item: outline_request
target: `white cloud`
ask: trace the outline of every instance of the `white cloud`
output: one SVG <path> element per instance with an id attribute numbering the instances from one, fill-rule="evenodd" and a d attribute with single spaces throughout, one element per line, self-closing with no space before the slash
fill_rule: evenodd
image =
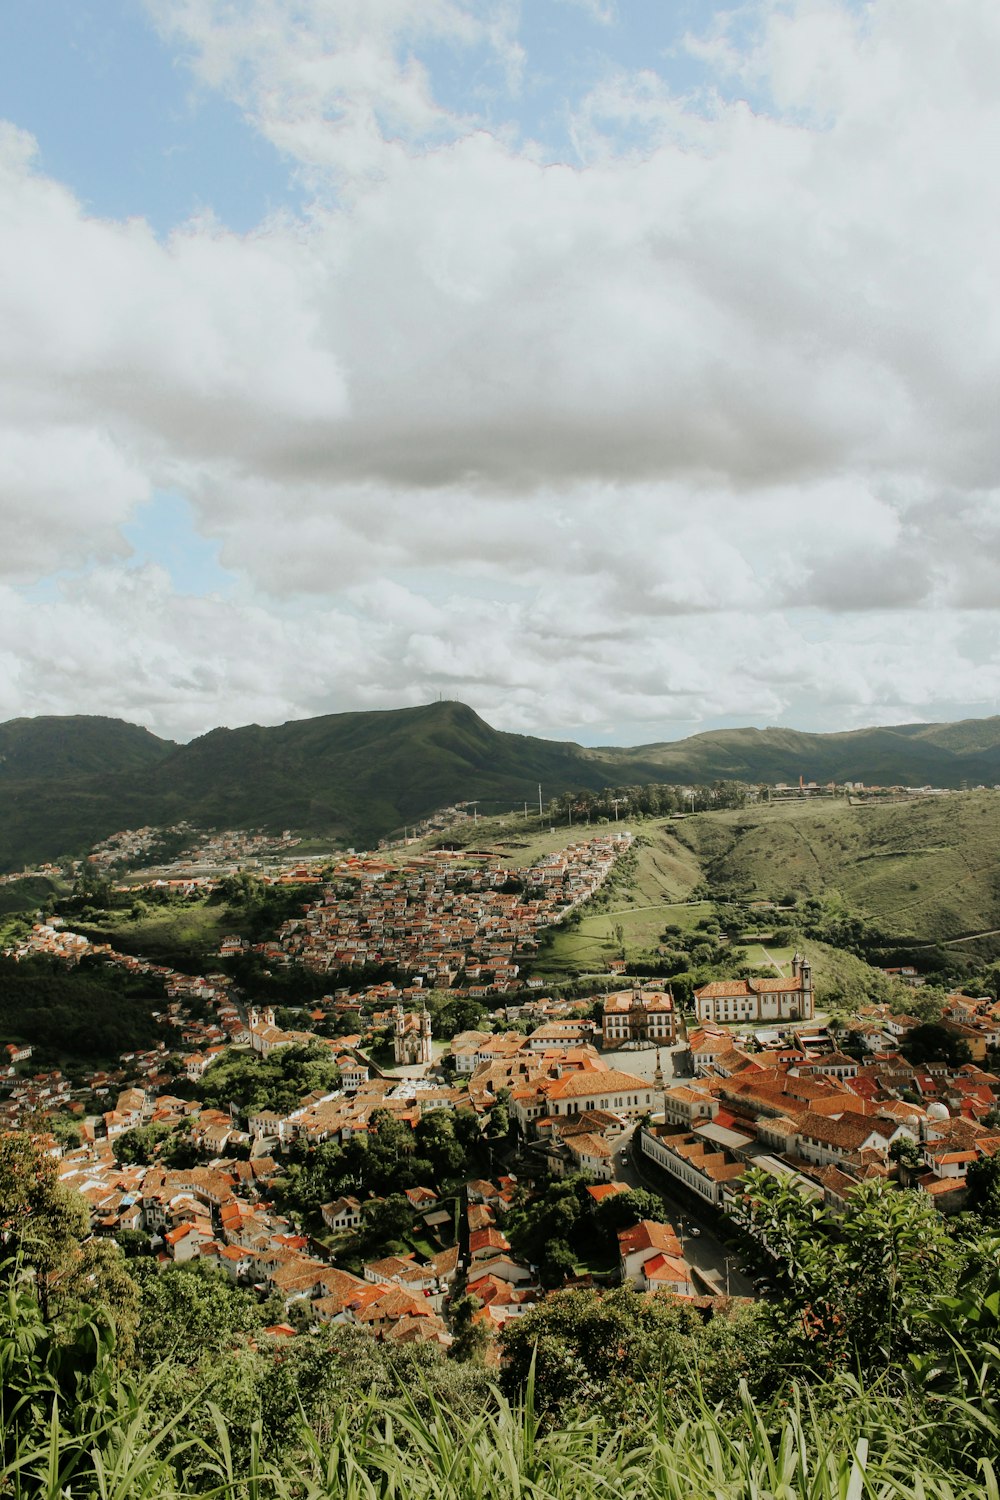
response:
<path id="1" fill-rule="evenodd" d="M 199 79 L 234 98 L 268 139 L 307 170 L 311 184 L 321 192 L 331 172 L 339 190 L 350 192 L 357 178 L 379 172 L 395 141 L 410 146 L 450 138 L 470 123 L 436 102 L 427 70 L 414 50 L 417 43 L 440 43 L 467 53 L 481 49 L 494 61 L 508 86 L 516 86 L 524 57 L 516 38 L 517 0 L 304 0 L 244 0 L 237 6 L 218 0 L 145 0 L 151 18 L 165 36 L 184 48 Z"/>
<path id="2" fill-rule="evenodd" d="M 161 577 L 107 567 L 26 613 L 6 594 L 8 652 L 0 682 L 10 712 L 91 701 L 187 733 L 215 722 L 423 699 L 448 689 L 511 727 L 696 724 L 701 717 L 884 716 L 932 703 L 995 703 L 998 671 L 970 619 L 992 628 L 1000 534 L 1000 439 L 993 409 L 1000 370 L 1000 89 L 984 61 L 1000 34 L 993 0 L 760 4 L 711 35 L 689 43 L 730 92 L 676 98 L 655 73 L 611 74 L 575 112 L 581 164 L 546 164 L 539 145 L 491 133 L 436 99 L 425 43 L 486 59 L 514 96 L 522 57 L 513 4 L 494 2 L 160 0 L 149 8 L 206 85 L 223 91 L 305 171 L 318 196 L 304 221 L 278 218 L 245 237 L 196 221 L 160 243 L 142 221 L 101 222 L 34 166 L 31 139 L 12 127 L 0 134 L 0 326 L 0 501 L 11 516 L 2 577 L 18 580 L 122 553 L 120 525 L 156 485 L 184 492 L 253 604 L 175 599 Z M 78 643 L 96 641 L 93 671 Z"/>
<path id="3" fill-rule="evenodd" d="M 272 722 L 351 707 L 390 707 L 425 702 L 439 695 L 462 698 L 501 728 L 557 735 L 570 727 L 591 742 L 613 737 L 604 728 L 628 725 L 638 741 L 694 732 L 704 719 L 734 718 L 761 723 L 790 720 L 805 727 L 828 728 L 921 718 L 930 704 L 963 704 L 994 712 L 1000 699 L 1000 612 L 936 615 L 916 610 L 896 613 L 889 631 L 875 615 L 843 614 L 826 621 L 817 612 L 738 608 L 647 625 L 639 615 L 619 616 L 611 630 L 599 608 L 589 613 L 586 591 L 562 601 L 499 601 L 454 596 L 436 603 L 400 585 L 380 581 L 339 606 L 277 611 L 250 600 L 191 599 L 174 592 L 164 571 L 151 566 L 126 571 L 110 566 L 63 583 L 55 599 L 30 602 L 15 588 L 0 589 L 0 719 L 28 712 L 101 712 L 145 722 L 159 733 L 186 738 L 218 723 Z"/>

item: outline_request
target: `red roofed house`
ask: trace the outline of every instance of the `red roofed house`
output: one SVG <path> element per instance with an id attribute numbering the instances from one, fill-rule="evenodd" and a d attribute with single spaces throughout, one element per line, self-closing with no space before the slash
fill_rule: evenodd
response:
<path id="1" fill-rule="evenodd" d="M 631 1228 L 619 1231 L 618 1238 L 620 1265 L 623 1282 L 629 1283 L 640 1290 L 650 1290 L 645 1267 L 649 1264 L 655 1276 L 667 1276 L 663 1283 L 665 1289 L 674 1290 L 674 1286 L 669 1284 L 670 1274 L 678 1281 L 685 1281 L 683 1253 L 679 1239 L 671 1226 L 648 1220 L 643 1220 Z M 693 1294 L 687 1276 L 687 1294 Z"/>

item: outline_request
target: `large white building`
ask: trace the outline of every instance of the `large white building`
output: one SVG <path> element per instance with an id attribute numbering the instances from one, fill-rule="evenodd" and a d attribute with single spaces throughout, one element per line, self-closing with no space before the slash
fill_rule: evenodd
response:
<path id="1" fill-rule="evenodd" d="M 811 966 L 803 956 L 796 952 L 792 961 L 792 975 L 787 978 L 752 978 L 714 981 L 694 991 L 696 1016 L 699 1022 L 709 1022 L 808 1021 L 814 1014 L 813 986 Z"/>
<path id="2" fill-rule="evenodd" d="M 628 1041 L 645 1041 L 660 1046 L 671 1046 L 675 1035 L 673 997 L 666 991 L 636 989 L 614 993 L 605 998 L 603 1010 L 603 1045 L 613 1049 Z"/>

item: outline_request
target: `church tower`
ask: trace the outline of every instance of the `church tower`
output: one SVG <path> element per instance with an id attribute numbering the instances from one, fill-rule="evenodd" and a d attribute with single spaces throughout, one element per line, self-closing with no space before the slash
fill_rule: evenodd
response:
<path id="1" fill-rule="evenodd" d="M 394 1014 L 394 1059 L 397 1064 L 405 1064 L 408 1060 L 406 1056 L 405 1025 L 405 1017 L 402 1004 L 397 1002 Z"/>

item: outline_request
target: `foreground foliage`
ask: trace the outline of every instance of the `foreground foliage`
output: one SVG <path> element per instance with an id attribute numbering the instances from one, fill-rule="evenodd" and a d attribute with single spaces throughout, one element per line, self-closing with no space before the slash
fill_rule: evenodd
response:
<path id="1" fill-rule="evenodd" d="M 572 1408 L 555 1418 L 539 1408 L 534 1367 L 515 1396 L 506 1396 L 479 1371 L 475 1386 L 450 1392 L 414 1366 L 387 1385 L 383 1350 L 356 1330 L 331 1330 L 337 1337 L 305 1358 L 261 1335 L 258 1354 L 270 1364 L 276 1389 L 273 1407 L 241 1426 L 240 1357 L 233 1357 L 226 1382 L 168 1363 L 147 1374 L 128 1374 L 117 1356 L 112 1319 L 80 1301 L 46 1318 L 30 1272 L 10 1265 L 0 1297 L 0 1493 L 18 1500 L 172 1500 L 199 1495 L 238 1500 L 530 1500 L 637 1500 L 641 1497 L 785 1500 L 965 1500 L 999 1496 L 994 1465 L 1000 1446 L 993 1351 L 980 1370 L 960 1356 L 959 1337 L 945 1331 L 936 1359 L 893 1397 L 850 1376 L 757 1399 L 741 1380 L 713 1407 L 694 1367 L 687 1371 L 687 1401 L 677 1402 L 667 1378 L 652 1376 L 633 1385 L 631 1409 L 610 1420 Z M 1000 1304 L 995 1279 L 944 1309 L 963 1338 L 971 1321 L 986 1319 L 992 1337 Z M 326 1401 L 314 1403 L 316 1385 L 326 1386 Z"/>

